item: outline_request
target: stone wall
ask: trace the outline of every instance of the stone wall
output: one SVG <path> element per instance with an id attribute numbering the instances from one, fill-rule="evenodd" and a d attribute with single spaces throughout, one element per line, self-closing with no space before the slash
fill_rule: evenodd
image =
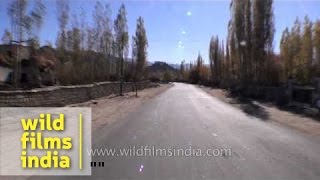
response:
<path id="1" fill-rule="evenodd" d="M 87 101 L 93 99 L 101 97 L 119 93 L 119 82 L 101 82 L 95 84 L 72 86 L 58 86 L 28 90 L 4 91 L 0 91 L 0 107 L 40 107 L 38 106 L 47 107 L 53 107 L 64 106 L 70 104 L 79 103 Z M 138 89 L 142 89 L 156 86 L 157 85 L 146 81 L 137 83 Z M 133 90 L 133 84 L 128 82 L 123 84 L 123 92 L 129 92 Z"/>

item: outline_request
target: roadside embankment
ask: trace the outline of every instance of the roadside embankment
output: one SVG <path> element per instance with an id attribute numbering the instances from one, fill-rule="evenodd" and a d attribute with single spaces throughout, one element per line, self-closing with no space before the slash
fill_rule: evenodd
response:
<path id="1" fill-rule="evenodd" d="M 85 102 L 93 99 L 112 95 L 113 94 L 119 94 L 119 82 L 102 82 L 98 83 L 90 84 L 86 85 L 66 86 L 57 86 L 27 90 L 4 91 L 0 91 L 0 107 L 48 107 L 52 106 L 57 107 L 64 106 L 70 104 Z M 147 81 L 137 83 L 138 90 L 157 86 L 158 85 Z M 133 91 L 133 84 L 129 82 L 125 82 L 123 85 L 123 92 L 129 92 Z"/>

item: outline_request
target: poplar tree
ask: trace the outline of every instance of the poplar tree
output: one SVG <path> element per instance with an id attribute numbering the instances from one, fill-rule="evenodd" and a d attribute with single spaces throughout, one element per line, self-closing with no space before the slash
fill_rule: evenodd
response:
<path id="1" fill-rule="evenodd" d="M 102 4 L 100 1 L 96 1 L 93 12 L 93 25 L 94 23 L 93 29 L 94 33 L 93 35 L 94 41 L 93 39 L 94 44 L 93 46 L 95 51 L 99 52 L 103 52 L 103 43 L 102 39 L 103 27 L 104 15 L 103 17 L 104 9 Z"/>
<path id="2" fill-rule="evenodd" d="M 118 69 L 118 73 L 120 78 L 120 95 L 122 95 L 123 74 L 124 70 L 124 59 L 127 54 L 128 48 L 128 40 L 129 42 L 128 33 L 128 28 L 126 14 L 126 9 L 124 5 L 125 4 L 122 4 L 118 12 L 117 18 L 116 18 L 114 22 L 115 40 L 118 56 L 120 59 L 120 65 Z"/>
<path id="3" fill-rule="evenodd" d="M 304 22 L 303 32 L 301 42 L 301 49 L 299 55 L 299 61 L 297 69 L 298 67 L 297 77 L 299 81 L 305 84 L 310 82 L 311 72 L 310 72 L 312 65 L 313 52 L 312 37 L 312 24 L 309 18 L 306 15 Z"/>
<path id="4" fill-rule="evenodd" d="M 275 31 L 274 24 L 273 4 L 273 0 L 253 0 L 253 39 L 254 43 L 253 48 L 253 58 L 256 62 L 256 71 L 255 75 L 257 76 L 257 84 L 266 84 L 268 80 L 267 74 L 268 70 L 265 71 L 268 67 L 269 62 L 273 53 L 273 40 Z"/>
<path id="5" fill-rule="evenodd" d="M 212 79 L 214 83 L 218 83 L 219 84 L 221 80 L 221 65 L 222 63 L 220 57 L 219 50 L 220 52 L 219 42 L 219 38 L 217 37 L 212 36 L 210 43 L 209 50 L 209 55 L 210 67 Z"/>
<path id="6" fill-rule="evenodd" d="M 64 1 L 58 0 L 56 0 L 57 11 L 57 15 L 59 27 L 60 28 L 57 41 L 56 44 L 58 51 L 60 51 L 60 53 L 64 54 L 65 48 L 66 50 L 67 36 L 67 27 L 69 19 L 69 1 L 67 0 L 62 0 Z"/>
<path id="7" fill-rule="evenodd" d="M 280 43 L 280 56 L 282 60 L 284 63 L 284 69 L 285 79 L 288 79 L 293 77 L 293 58 L 294 56 L 292 52 L 291 41 L 291 35 L 288 28 L 287 28 L 283 31 Z"/>
<path id="8" fill-rule="evenodd" d="M 133 52 L 133 58 L 135 62 L 134 69 L 134 81 L 140 81 L 144 72 L 144 70 L 147 60 L 147 51 L 148 43 L 146 31 L 144 24 L 144 21 L 142 17 L 139 17 L 137 21 L 136 30 L 135 34 L 133 37 L 133 48 L 132 46 Z M 136 89 L 136 96 L 137 94 L 137 86 Z"/>
<path id="9" fill-rule="evenodd" d="M 42 27 L 45 14 L 46 14 L 46 6 L 44 5 L 42 0 L 36 0 L 34 3 L 34 8 L 31 10 L 29 19 L 31 24 L 29 28 L 29 40 L 31 40 L 29 45 L 33 48 L 37 48 L 37 45 L 38 47 L 40 43 L 39 40 L 39 36 L 38 36 Z"/>
<path id="10" fill-rule="evenodd" d="M 316 75 L 320 76 L 320 20 L 317 20 L 314 25 L 313 31 L 314 35 L 313 34 L 314 40 L 313 38 L 314 52 L 314 56 L 315 58 L 314 63 Z"/>
<path id="11" fill-rule="evenodd" d="M 294 25 L 291 29 L 290 45 L 292 53 L 294 54 L 292 55 L 293 61 L 293 65 L 292 69 L 293 73 L 293 78 L 298 78 L 301 70 L 300 64 L 301 66 L 301 56 L 300 58 L 301 44 L 301 23 L 298 18 L 297 18 L 294 23 Z"/>
<path id="12" fill-rule="evenodd" d="M 30 18 L 27 14 L 28 1 L 26 0 L 11 0 L 7 10 L 7 13 L 10 19 L 12 30 L 12 32 L 13 40 L 17 42 L 22 42 L 26 36 L 28 31 L 29 28 L 30 30 Z"/>

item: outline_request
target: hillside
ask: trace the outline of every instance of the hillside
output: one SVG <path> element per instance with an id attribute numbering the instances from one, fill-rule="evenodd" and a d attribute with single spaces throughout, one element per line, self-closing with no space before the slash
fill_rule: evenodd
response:
<path id="1" fill-rule="evenodd" d="M 173 72 L 177 72 L 177 69 L 176 69 L 165 62 L 157 61 L 156 62 L 149 66 L 147 68 L 149 72 L 164 72 L 168 71 Z"/>
<path id="2" fill-rule="evenodd" d="M 174 77 L 177 77 L 179 71 L 173 67 L 168 64 L 164 62 L 158 61 L 156 61 L 156 62 L 146 68 L 147 73 L 150 80 L 155 81 L 167 81 L 165 82 L 171 81 L 177 78 Z"/>

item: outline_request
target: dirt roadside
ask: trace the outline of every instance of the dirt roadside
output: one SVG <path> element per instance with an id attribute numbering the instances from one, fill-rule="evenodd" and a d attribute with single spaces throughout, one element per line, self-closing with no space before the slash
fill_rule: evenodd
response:
<path id="1" fill-rule="evenodd" d="M 99 127 L 112 124 L 115 120 L 123 118 L 125 116 L 147 100 L 156 96 L 160 94 L 168 89 L 174 85 L 170 84 L 162 84 L 157 87 L 145 89 L 138 92 L 138 99 L 135 95 L 135 92 L 126 93 L 122 96 L 113 95 L 101 98 L 96 99 L 86 102 L 77 104 L 69 105 L 71 107 L 92 107 L 92 128 L 93 130 Z"/>
<path id="2" fill-rule="evenodd" d="M 278 108 L 274 105 L 267 103 L 263 103 L 256 101 L 245 101 L 240 102 L 236 99 L 229 96 L 227 91 L 222 89 L 215 89 L 208 87 L 198 86 L 203 90 L 209 94 L 219 99 L 240 109 L 248 115 L 256 117 L 265 121 L 269 121 L 272 123 L 279 123 L 288 127 L 296 129 L 308 134 L 315 136 L 320 136 L 320 121 L 315 119 L 287 111 L 282 110 Z"/>

